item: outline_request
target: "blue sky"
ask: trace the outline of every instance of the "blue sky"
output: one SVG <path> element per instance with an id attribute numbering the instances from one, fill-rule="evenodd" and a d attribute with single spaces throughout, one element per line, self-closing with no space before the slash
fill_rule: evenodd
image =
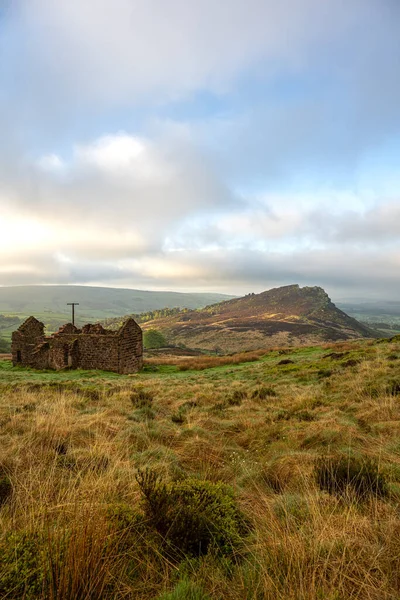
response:
<path id="1" fill-rule="evenodd" d="M 0 0 L 0 286 L 33 283 L 80 283 L 123 287 L 247 293 L 289 283 L 324 286 L 333 298 L 360 297 L 397 298 L 400 291 L 400 4 L 395 0 L 219 0 L 68 0 Z"/>

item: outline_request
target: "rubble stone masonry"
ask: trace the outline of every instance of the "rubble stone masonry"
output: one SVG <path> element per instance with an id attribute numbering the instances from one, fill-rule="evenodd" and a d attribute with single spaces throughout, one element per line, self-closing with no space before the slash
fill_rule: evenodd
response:
<path id="1" fill-rule="evenodd" d="M 44 325 L 34 317 L 29 317 L 12 336 L 12 360 L 14 365 L 28 366 L 39 369 L 98 369 L 117 372 L 123 374 L 135 373 L 142 368 L 143 360 L 143 351 L 142 330 L 133 319 L 129 318 L 117 332 L 106 330 L 99 324 L 93 325 L 89 324 L 80 329 L 71 324 L 67 324 L 61 327 L 58 332 L 47 338 L 44 333 Z"/>

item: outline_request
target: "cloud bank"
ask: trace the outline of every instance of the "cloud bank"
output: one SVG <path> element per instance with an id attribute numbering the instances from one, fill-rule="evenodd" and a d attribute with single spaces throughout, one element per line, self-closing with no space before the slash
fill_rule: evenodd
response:
<path id="1" fill-rule="evenodd" d="M 0 285 L 31 283 L 81 283 L 165 289 L 221 290 L 238 294 L 293 282 L 325 286 L 332 295 L 374 295 L 395 298 L 400 292 L 397 274 L 400 260 L 400 179 L 397 174 L 400 161 L 400 81 L 396 73 L 400 55 L 400 5 L 390 0 L 325 0 L 249 0 L 211 1 L 156 0 L 14 0 L 0 15 Z"/>

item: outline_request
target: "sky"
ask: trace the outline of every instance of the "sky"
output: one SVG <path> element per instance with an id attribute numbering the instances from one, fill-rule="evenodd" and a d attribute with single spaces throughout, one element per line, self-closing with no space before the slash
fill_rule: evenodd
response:
<path id="1" fill-rule="evenodd" d="M 321 286 L 334 298 L 399 299 L 400 283 L 400 1 L 394 0 L 88 0 L 0 0 L 0 285 L 45 284 L 80 284 L 155 290 L 210 291 L 243 294 L 294 283 Z"/>

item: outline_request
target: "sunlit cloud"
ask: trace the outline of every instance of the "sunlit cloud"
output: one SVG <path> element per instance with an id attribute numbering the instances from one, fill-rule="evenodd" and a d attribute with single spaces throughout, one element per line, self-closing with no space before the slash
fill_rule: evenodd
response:
<path id="1" fill-rule="evenodd" d="M 293 282 L 326 286 L 331 294 L 378 293 L 391 298 L 400 293 L 398 278 L 400 203 L 400 85 L 397 70 L 400 53 L 398 30 L 400 6 L 389 0 L 355 0 L 346 4 L 331 0 L 263 0 L 199 1 L 89 0 L 85 1 L 18 0 L 9 4 L 0 26 L 0 285 L 27 283 L 84 283 L 134 287 L 211 290 L 241 293 Z"/>

